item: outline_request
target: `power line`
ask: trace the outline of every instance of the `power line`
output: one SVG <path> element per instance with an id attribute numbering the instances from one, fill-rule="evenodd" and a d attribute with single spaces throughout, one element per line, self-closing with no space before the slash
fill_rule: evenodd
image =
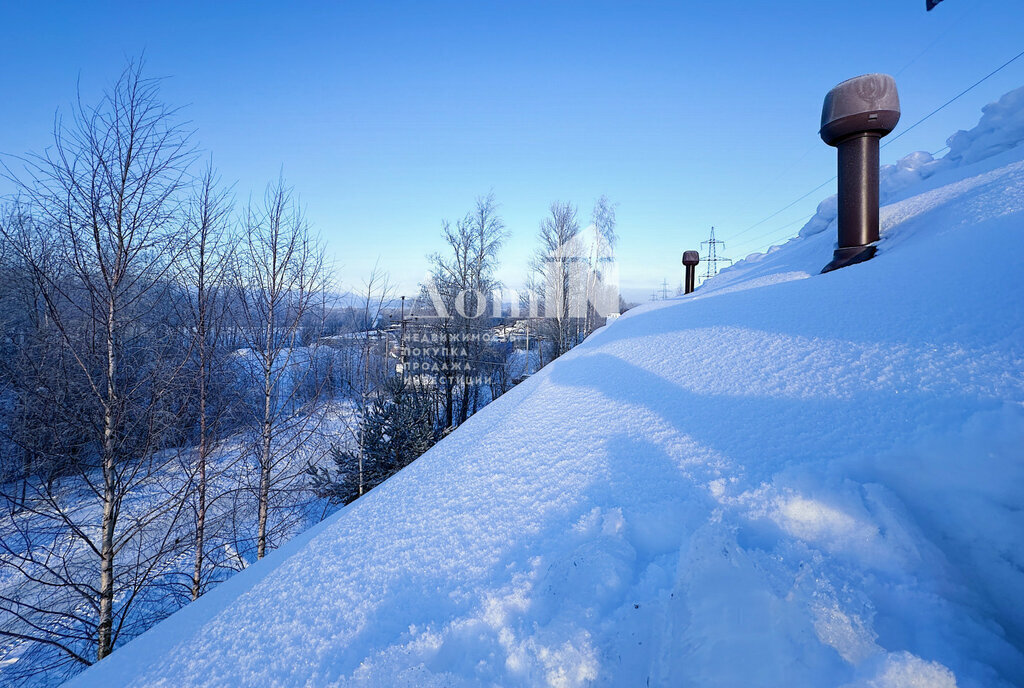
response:
<path id="1" fill-rule="evenodd" d="M 1024 56 L 1024 50 L 1001 65 L 913 124 L 909 127 L 887 141 L 879 148 L 884 148 L 924 122 L 998 73 L 1017 60 Z M 730 241 L 734 240 L 777 216 L 813 194 L 825 186 L 836 180 L 839 176 L 835 175 L 783 207 L 730 237 Z M 765 234 L 757 235 L 755 239 L 765 236 L 777 230 L 772 230 Z"/>
<path id="2" fill-rule="evenodd" d="M 970 11 L 974 11 L 976 7 L 968 6 L 958 16 L 957 21 L 951 22 L 950 26 L 936 37 L 924 48 L 893 74 L 894 77 L 898 76 L 931 50 L 954 29 L 963 28 L 959 21 Z M 784 168 L 771 178 L 770 182 L 774 182 L 795 167 L 814 150 L 818 146 L 811 144 L 798 158 L 785 166 Z"/>
<path id="3" fill-rule="evenodd" d="M 811 214 L 798 218 L 783 225 L 777 227 L 762 234 L 756 236 L 743 242 L 739 242 L 736 246 L 742 246 L 750 244 L 760 240 L 775 233 L 811 219 L 817 213 L 811 213 Z"/>
<path id="4" fill-rule="evenodd" d="M 901 68 L 892 75 L 897 77 L 916 62 L 955 29 L 958 30 L 963 30 L 963 18 L 971 12 L 971 16 L 979 15 L 978 8 L 985 0 L 976 0 L 972 3 L 966 4 L 960 13 L 952 20 L 947 28 L 928 44 L 928 46 L 921 51 Z"/>
<path id="5" fill-rule="evenodd" d="M 922 118 L 882 145 L 881 148 L 884 148 L 897 140 L 919 125 L 951 104 L 1020 58 L 1024 56 L 1024 50 L 964 90 L 957 95 Z"/>
<path id="6" fill-rule="evenodd" d="M 816 215 L 816 212 L 802 217 L 762 234 L 757 235 L 753 238 L 739 244 L 741 246 L 746 245 L 799 223 L 805 222 Z M 760 246 L 749 253 L 759 253 L 774 245 L 777 239 L 773 239 L 767 243 Z M 947 146 L 929 154 L 934 157 L 948 150 L 949 146 Z"/>
<path id="7" fill-rule="evenodd" d="M 837 175 L 825 181 L 777 211 L 743 230 L 730 238 L 731 241 L 763 224 L 773 218 L 792 207 L 798 203 L 830 183 L 837 179 Z"/>
<path id="8" fill-rule="evenodd" d="M 737 246 L 744 246 L 753 243 L 782 230 L 797 224 L 806 222 L 817 214 L 817 212 L 801 217 L 763 233 L 761 233 L 743 242 L 739 242 Z M 771 247 L 776 240 L 774 238 L 771 242 L 764 244 L 750 252 L 752 253 L 761 252 L 765 249 Z M 934 157 L 943 153 L 950 149 L 948 145 L 929 154 Z"/>

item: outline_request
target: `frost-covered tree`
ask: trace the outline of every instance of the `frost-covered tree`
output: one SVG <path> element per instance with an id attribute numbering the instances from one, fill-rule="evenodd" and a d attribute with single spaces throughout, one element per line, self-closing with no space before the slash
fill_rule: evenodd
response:
<path id="1" fill-rule="evenodd" d="M 548 216 L 541 221 L 538 237 L 538 245 L 527 281 L 532 301 L 521 304 L 533 317 L 541 316 L 536 325 L 538 339 L 548 343 L 551 361 L 575 346 L 594 330 L 602 325 L 608 312 L 619 310 L 614 248 L 617 241 L 615 205 L 602 195 L 594 205 L 591 225 L 581 230 L 576 206 L 567 202 L 551 203 Z"/>
<path id="2" fill-rule="evenodd" d="M 602 195 L 595 203 L 592 214 L 591 243 L 589 254 L 589 267 L 587 297 L 596 297 L 598 290 L 605 286 L 608 281 L 613 280 L 617 283 L 617 277 L 614 273 L 615 267 L 615 259 L 614 250 L 618 240 L 616 229 L 616 205 L 609 200 L 606 195 Z M 594 307 L 588 300 L 584 337 L 604 323 L 604 317 Z"/>
<path id="3" fill-rule="evenodd" d="M 538 322 L 538 330 L 541 336 L 551 344 L 551 358 L 556 358 L 576 345 L 579 334 L 579 318 L 572 311 L 572 294 L 580 276 L 579 271 L 585 258 L 579 249 L 580 233 L 576 206 L 567 202 L 552 202 L 548 216 L 541 221 L 538 237 L 539 244 L 533 260 L 533 270 L 538 276 L 535 284 L 542 290 L 538 295 L 541 301 L 543 318 Z"/>

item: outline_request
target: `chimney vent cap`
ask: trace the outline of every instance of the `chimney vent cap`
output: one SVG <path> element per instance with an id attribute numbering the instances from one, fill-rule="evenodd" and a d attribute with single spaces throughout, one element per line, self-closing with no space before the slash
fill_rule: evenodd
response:
<path id="1" fill-rule="evenodd" d="M 885 136 L 894 129 L 900 118 L 899 100 L 895 80 L 887 74 L 867 74 L 844 81 L 836 86 L 826 95 L 822 111 L 820 137 L 829 145 L 836 145 L 846 138 L 859 133 L 872 132 Z"/>

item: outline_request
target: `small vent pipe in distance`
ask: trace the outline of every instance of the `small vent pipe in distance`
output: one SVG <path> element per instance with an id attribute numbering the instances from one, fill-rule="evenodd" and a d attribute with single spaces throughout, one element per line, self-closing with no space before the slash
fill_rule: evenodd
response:
<path id="1" fill-rule="evenodd" d="M 683 253 L 682 258 L 682 263 L 685 267 L 685 283 L 684 294 L 688 294 L 694 291 L 695 287 L 695 269 L 699 261 L 699 252 L 692 250 L 688 250 Z"/>
<path id="2" fill-rule="evenodd" d="M 838 149 L 838 247 L 831 262 L 821 271 L 826 272 L 871 259 L 877 250 L 874 244 L 879 238 L 879 140 L 894 129 L 900 117 L 900 108 L 895 81 L 891 76 L 883 74 L 868 74 L 842 82 L 828 93 L 823 104 L 820 134 L 825 143 Z"/>

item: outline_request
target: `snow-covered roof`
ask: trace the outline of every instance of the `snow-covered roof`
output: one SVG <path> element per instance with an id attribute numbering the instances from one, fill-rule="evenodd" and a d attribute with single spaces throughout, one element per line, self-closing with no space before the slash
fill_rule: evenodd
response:
<path id="1" fill-rule="evenodd" d="M 816 274 L 831 257 L 835 231 L 818 231 L 736 265 L 688 296 L 636 308 L 493 403 L 394 478 L 125 646 L 72 681 L 75 686 L 313 685 L 407 686 L 1001 686 L 1024 682 L 1024 146 L 973 162 L 947 166 L 896 192 L 882 212 L 883 238 L 876 259 L 826 275 Z"/>

